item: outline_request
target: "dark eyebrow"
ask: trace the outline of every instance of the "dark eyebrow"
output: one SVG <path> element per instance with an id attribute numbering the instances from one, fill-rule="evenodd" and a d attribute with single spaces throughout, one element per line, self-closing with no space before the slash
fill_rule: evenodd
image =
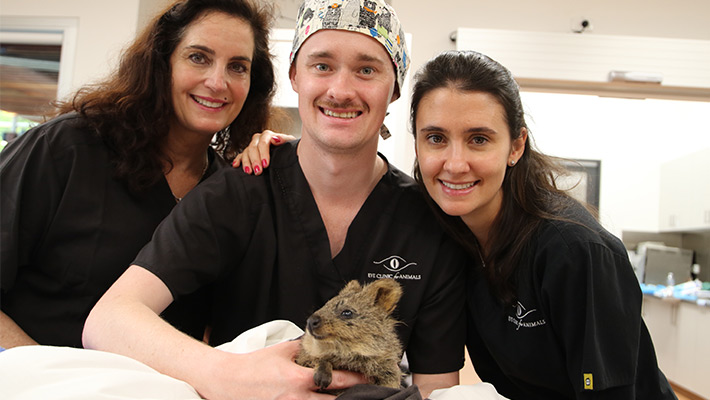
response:
<path id="1" fill-rule="evenodd" d="M 212 55 L 216 54 L 214 50 L 206 46 L 202 45 L 189 45 L 191 46 L 186 46 L 186 49 L 196 49 L 202 51 L 211 55 Z M 231 58 L 231 60 L 240 61 L 246 61 L 250 62 L 252 61 L 250 57 L 242 56 L 236 56 Z"/>
<path id="2" fill-rule="evenodd" d="M 419 131 L 424 132 L 441 132 L 445 130 L 441 128 L 436 126 L 427 126 L 420 129 L 419 130 Z"/>
<path id="3" fill-rule="evenodd" d="M 468 133 L 480 133 L 493 134 L 497 134 L 497 131 L 494 130 L 487 127 L 477 127 L 473 128 L 470 128 L 465 131 Z"/>
<path id="4" fill-rule="evenodd" d="M 361 54 L 358 56 L 358 60 L 361 61 L 371 62 L 381 64 L 387 64 L 387 62 L 382 60 L 381 58 L 373 56 L 366 54 Z"/>
<path id="5" fill-rule="evenodd" d="M 483 127 L 469 128 L 464 132 L 470 135 L 477 134 L 481 134 L 494 135 L 498 133 L 492 129 L 482 126 Z M 429 133 L 448 132 L 447 130 L 438 126 L 434 125 L 428 125 L 418 130 L 423 133 Z"/>
<path id="6" fill-rule="evenodd" d="M 496 131 L 486 127 L 473 127 L 468 129 L 464 132 L 471 134 L 477 133 L 496 134 Z M 431 126 L 426 126 L 420 129 L 420 131 L 425 132 L 445 132 L 446 130 L 440 127 L 433 125 L 429 125 Z"/>
<path id="7" fill-rule="evenodd" d="M 308 54 L 305 56 L 309 59 L 329 59 L 334 58 L 334 57 L 331 52 L 325 51 L 318 51 L 320 52 L 316 52 Z"/>

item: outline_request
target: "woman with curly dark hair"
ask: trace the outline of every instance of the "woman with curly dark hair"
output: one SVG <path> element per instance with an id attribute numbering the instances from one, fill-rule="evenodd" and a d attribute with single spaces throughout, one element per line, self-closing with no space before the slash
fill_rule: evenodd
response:
<path id="1" fill-rule="evenodd" d="M 233 158 L 254 133 L 266 129 L 275 85 L 274 71 L 267 41 L 272 17 L 271 10 L 251 0 L 182 0 L 171 5 L 165 12 L 157 16 L 124 53 L 116 72 L 103 81 L 80 89 L 69 101 L 58 102 L 55 118 L 30 130 L 5 148 L 0 156 L 1 279 L 0 346 L 7 348 L 23 344 L 43 344 L 81 347 L 81 334 L 87 314 L 106 289 L 116 280 L 151 236 L 156 226 L 193 187 Z M 201 338 L 205 322 L 196 318 L 203 313 L 167 311 L 164 317 L 188 333 Z M 193 299 L 175 307 L 196 306 L 200 296 Z"/>

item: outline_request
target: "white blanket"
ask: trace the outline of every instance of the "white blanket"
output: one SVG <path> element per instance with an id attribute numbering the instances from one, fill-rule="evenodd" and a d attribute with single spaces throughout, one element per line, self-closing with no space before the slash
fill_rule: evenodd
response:
<path id="1" fill-rule="evenodd" d="M 201 398 L 189 384 L 160 373 L 142 363 L 127 357 L 106 352 L 65 347 L 41 346 L 23 346 L 0 352 L 0 399 L 6 400 L 35 399 L 77 400 L 128 399 L 197 399 Z M 272 321 L 243 333 L 231 342 L 217 347 L 222 350 L 235 353 L 245 353 L 298 337 L 304 332 L 290 321 Z M 430 398 L 436 400 L 505 400 L 490 384 L 476 384 L 435 391 Z"/>

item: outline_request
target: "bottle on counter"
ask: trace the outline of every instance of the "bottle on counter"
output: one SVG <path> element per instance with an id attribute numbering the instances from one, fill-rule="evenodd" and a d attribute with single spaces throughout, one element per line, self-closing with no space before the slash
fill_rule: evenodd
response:
<path id="1" fill-rule="evenodd" d="M 668 274 L 666 280 L 666 286 L 664 294 L 664 297 L 672 297 L 674 292 L 675 280 L 673 272 L 668 272 Z"/>
<path id="2" fill-rule="evenodd" d="M 691 277 L 694 281 L 695 280 L 697 279 L 701 269 L 699 264 L 696 263 L 692 265 L 691 270 Z"/>

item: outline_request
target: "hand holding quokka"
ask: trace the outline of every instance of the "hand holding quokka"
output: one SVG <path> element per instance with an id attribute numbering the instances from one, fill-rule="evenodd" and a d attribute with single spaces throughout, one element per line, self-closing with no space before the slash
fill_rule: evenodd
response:
<path id="1" fill-rule="evenodd" d="M 301 348 L 295 362 L 303 366 L 315 368 L 314 383 L 323 390 L 332 382 L 332 369 L 341 369 L 362 373 L 372 384 L 395 388 L 401 388 L 402 373 L 398 364 L 402 355 L 401 345 L 395 330 L 396 320 L 390 317 L 402 294 L 401 286 L 392 279 L 383 279 L 361 286 L 357 280 L 350 281 L 338 294 L 308 318 L 305 333 L 301 342 Z"/>

